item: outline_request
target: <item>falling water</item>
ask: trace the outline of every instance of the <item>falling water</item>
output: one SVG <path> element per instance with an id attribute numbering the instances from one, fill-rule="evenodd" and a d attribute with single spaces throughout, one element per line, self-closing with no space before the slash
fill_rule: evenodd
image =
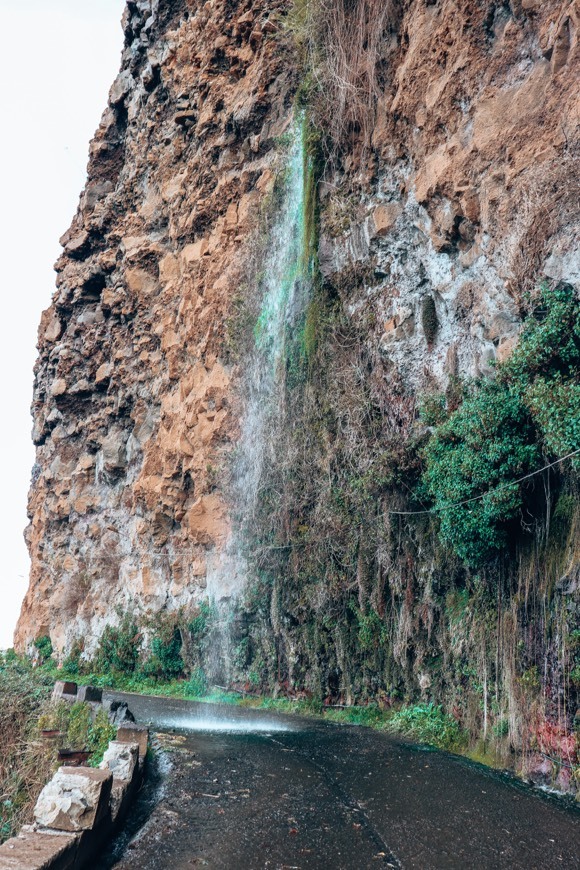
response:
<path id="1" fill-rule="evenodd" d="M 244 588 L 248 572 L 246 555 L 248 536 L 257 508 L 261 483 L 279 426 L 284 390 L 287 350 L 303 321 L 310 293 L 309 266 L 305 252 L 305 161 L 304 122 L 298 118 L 292 126 L 281 203 L 269 230 L 258 290 L 261 301 L 261 309 L 254 330 L 255 344 L 246 369 L 246 402 L 241 434 L 235 453 L 232 472 L 233 528 L 226 551 L 208 573 L 208 594 L 214 600 L 237 597 Z M 228 638 L 220 631 L 220 649 L 215 652 L 221 660 L 227 659 Z M 221 608 L 221 622 L 227 622 L 227 609 Z"/>

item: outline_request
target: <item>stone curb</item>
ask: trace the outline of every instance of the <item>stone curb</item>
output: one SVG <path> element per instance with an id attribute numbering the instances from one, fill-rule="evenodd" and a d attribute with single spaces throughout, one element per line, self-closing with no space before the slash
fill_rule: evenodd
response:
<path id="1" fill-rule="evenodd" d="M 35 823 L 23 827 L 19 834 L 0 846 L 0 870 L 84 870 L 94 864 L 95 854 L 120 828 L 142 782 L 149 735 L 148 728 L 131 723 L 130 727 L 119 726 L 115 740 L 110 742 L 99 769 L 84 767 L 60 767 L 41 793 L 35 808 Z M 58 696 L 73 694 L 59 688 Z"/>

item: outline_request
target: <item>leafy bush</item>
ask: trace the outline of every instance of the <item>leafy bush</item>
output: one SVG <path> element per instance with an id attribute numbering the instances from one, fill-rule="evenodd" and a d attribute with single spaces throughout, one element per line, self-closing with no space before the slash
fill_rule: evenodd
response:
<path id="1" fill-rule="evenodd" d="M 91 709 L 85 702 L 78 702 L 71 705 L 65 704 L 59 705 L 63 708 L 66 731 L 66 741 L 68 748 L 76 750 L 83 750 L 87 747 L 89 730 L 91 725 Z"/>
<path id="2" fill-rule="evenodd" d="M 195 641 L 201 641 L 205 636 L 209 629 L 212 616 L 212 609 L 209 601 L 202 601 L 199 605 L 198 611 L 192 618 L 189 623 L 188 628 L 192 636 Z"/>
<path id="3" fill-rule="evenodd" d="M 89 766 L 98 767 L 103 758 L 104 753 L 107 748 L 110 741 L 115 739 L 116 735 L 116 727 L 110 723 L 106 710 L 102 708 L 98 710 L 94 720 L 90 723 L 87 733 L 86 745 L 91 754 L 89 760 Z"/>
<path id="4" fill-rule="evenodd" d="M 360 648 L 365 651 L 371 651 L 387 641 L 388 637 L 387 626 L 374 609 L 370 608 L 367 613 L 356 608 L 355 612 L 357 617 L 358 625 L 358 640 Z"/>
<path id="5" fill-rule="evenodd" d="M 498 368 L 498 380 L 508 386 L 520 397 L 532 416 L 546 453 L 552 456 L 561 456 L 580 448 L 580 303 L 573 289 L 566 284 L 552 289 L 546 286 L 541 288 L 534 313 L 527 318 L 518 343 L 510 358 Z"/>
<path id="6" fill-rule="evenodd" d="M 422 483 L 440 515 L 440 537 L 468 564 L 477 565 L 493 552 L 505 545 L 507 538 L 505 522 L 513 517 L 522 504 L 521 488 L 514 481 L 538 465 L 540 454 L 530 417 L 520 398 L 502 384 L 495 382 L 476 384 L 464 400 L 463 405 L 435 430 L 424 451 L 425 465 Z"/>
<path id="7" fill-rule="evenodd" d="M 204 672 L 201 668 L 197 668 L 192 674 L 185 686 L 186 694 L 193 697 L 201 697 L 207 694 L 208 684 L 207 678 Z"/>
<path id="8" fill-rule="evenodd" d="M 41 664 L 45 662 L 52 657 L 53 652 L 53 648 L 51 640 L 49 636 L 42 636 L 34 641 L 34 645 L 38 653 L 38 657 Z"/>
<path id="9" fill-rule="evenodd" d="M 440 537 L 468 564 L 477 566 L 506 544 L 509 520 L 514 519 L 524 504 L 525 487 L 515 481 L 538 468 L 544 455 L 555 459 L 580 448 L 580 303 L 571 288 L 562 286 L 555 289 L 543 288 L 534 314 L 527 317 L 518 344 L 511 357 L 497 368 L 497 380 L 477 382 L 468 386 L 462 405 L 436 426 L 424 450 L 423 492 L 433 500 L 435 511 L 440 514 Z"/>
<path id="10" fill-rule="evenodd" d="M 431 744 L 439 748 L 449 750 L 460 748 L 465 742 L 465 736 L 457 722 L 451 717 L 445 713 L 442 707 L 430 703 L 404 708 L 393 715 L 389 722 L 389 728 L 395 732 L 402 734 L 420 742 Z"/>
<path id="11" fill-rule="evenodd" d="M 138 666 L 142 642 L 141 632 L 136 622 L 130 615 L 126 614 L 122 618 L 118 626 L 107 625 L 101 636 L 96 656 L 97 667 L 105 674 L 112 670 L 127 674 L 134 673 Z"/>
<path id="12" fill-rule="evenodd" d="M 168 679 L 181 675 L 184 669 L 184 664 L 181 654 L 182 642 L 180 630 L 174 622 L 169 622 L 159 628 L 151 640 L 151 654 L 145 663 L 143 670 L 145 675 Z"/>
<path id="13" fill-rule="evenodd" d="M 72 676 L 77 676 L 82 673 L 83 667 L 82 659 L 83 645 L 81 640 L 77 639 L 73 643 L 67 657 L 63 660 L 62 667 L 66 673 Z"/>

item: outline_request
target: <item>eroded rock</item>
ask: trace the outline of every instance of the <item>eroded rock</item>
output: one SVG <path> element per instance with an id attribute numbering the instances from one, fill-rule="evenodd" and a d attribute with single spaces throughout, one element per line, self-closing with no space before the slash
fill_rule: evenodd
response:
<path id="1" fill-rule="evenodd" d="M 91 829 L 107 813 L 112 783 L 112 773 L 107 770 L 100 770 L 89 768 L 79 768 L 61 767 L 50 782 L 43 788 L 34 810 L 34 818 L 39 826 L 56 830 L 73 832 Z"/>

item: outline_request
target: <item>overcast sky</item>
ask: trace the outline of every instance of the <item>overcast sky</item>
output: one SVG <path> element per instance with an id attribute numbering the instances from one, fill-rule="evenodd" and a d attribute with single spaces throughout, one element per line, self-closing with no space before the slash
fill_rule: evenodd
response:
<path id="1" fill-rule="evenodd" d="M 0 649 L 12 645 L 12 635 L 27 583 L 28 559 L 22 536 L 26 523 L 26 498 L 34 456 L 30 439 L 31 423 L 29 412 L 37 327 L 42 310 L 49 305 L 54 286 L 53 264 L 59 252 L 58 240 L 71 222 L 86 175 L 88 146 L 106 103 L 107 93 L 119 68 L 122 37 L 120 22 L 125 0 L 0 0 L 0 18 L 3 36 L 0 54 L 0 170 L 2 174 L 0 220 L 0 252 L 2 291 L 0 358 L 0 456 L 2 460 L 0 523 L 1 592 L 0 609 Z"/>

